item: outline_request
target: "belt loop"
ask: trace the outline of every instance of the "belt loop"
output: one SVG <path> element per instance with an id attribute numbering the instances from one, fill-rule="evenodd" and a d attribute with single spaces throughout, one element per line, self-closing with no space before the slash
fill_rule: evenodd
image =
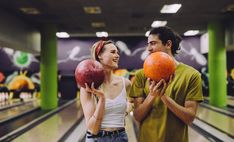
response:
<path id="1" fill-rule="evenodd" d="M 105 135 L 105 131 L 102 131 L 102 137 L 106 136 Z"/>

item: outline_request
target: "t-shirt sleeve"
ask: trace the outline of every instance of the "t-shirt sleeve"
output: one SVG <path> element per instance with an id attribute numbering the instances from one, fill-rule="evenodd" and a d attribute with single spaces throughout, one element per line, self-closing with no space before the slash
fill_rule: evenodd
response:
<path id="1" fill-rule="evenodd" d="M 186 98 L 186 100 L 195 101 L 199 101 L 199 102 L 203 101 L 202 85 L 202 83 L 201 76 L 199 72 L 198 72 L 194 74 L 193 74 L 190 81 L 189 86 L 188 92 Z"/>
<path id="2" fill-rule="evenodd" d="M 144 75 L 143 70 L 140 70 L 136 72 L 132 85 L 132 87 L 131 87 L 129 96 L 133 98 L 140 97 L 145 97 L 144 91 L 145 83 Z"/>

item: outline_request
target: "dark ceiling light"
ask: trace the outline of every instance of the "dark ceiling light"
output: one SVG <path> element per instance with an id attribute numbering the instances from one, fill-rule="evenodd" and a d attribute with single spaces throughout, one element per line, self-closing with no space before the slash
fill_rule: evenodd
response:
<path id="1" fill-rule="evenodd" d="M 37 9 L 32 7 L 23 7 L 19 9 L 21 10 L 19 11 L 21 11 L 26 14 L 35 15 L 41 14 L 39 13 L 41 12 Z"/>
<path id="2" fill-rule="evenodd" d="M 100 7 L 98 6 L 86 6 L 83 8 L 86 14 L 101 14 L 102 12 Z"/>
<path id="3" fill-rule="evenodd" d="M 228 5 L 225 9 L 226 12 L 234 12 L 234 4 L 230 4 L 232 5 Z"/>
<path id="4" fill-rule="evenodd" d="M 93 28 L 98 28 L 105 27 L 106 26 L 104 22 L 92 22 L 91 25 Z"/>

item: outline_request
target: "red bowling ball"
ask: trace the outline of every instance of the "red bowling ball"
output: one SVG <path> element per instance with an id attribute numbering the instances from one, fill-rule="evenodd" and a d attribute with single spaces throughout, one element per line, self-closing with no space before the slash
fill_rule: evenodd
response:
<path id="1" fill-rule="evenodd" d="M 98 62 L 94 60 L 90 59 L 86 59 L 78 64 L 75 71 L 75 75 L 76 81 L 78 84 L 80 86 L 84 88 L 85 88 L 85 83 L 87 83 L 90 88 L 93 81 L 94 83 L 94 87 L 97 88 L 103 83 L 104 79 L 104 70 L 102 65 Z"/>

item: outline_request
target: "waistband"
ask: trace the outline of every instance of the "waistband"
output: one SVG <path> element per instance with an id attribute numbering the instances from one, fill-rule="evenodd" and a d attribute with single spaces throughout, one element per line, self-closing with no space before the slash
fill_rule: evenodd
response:
<path id="1" fill-rule="evenodd" d="M 95 135 L 88 131 L 87 132 L 88 136 L 87 134 L 87 138 L 95 138 L 99 137 L 112 136 L 120 133 L 126 130 L 124 129 L 126 128 L 121 128 L 123 129 L 113 131 L 109 131 L 101 130 L 98 132 L 99 133 Z"/>

